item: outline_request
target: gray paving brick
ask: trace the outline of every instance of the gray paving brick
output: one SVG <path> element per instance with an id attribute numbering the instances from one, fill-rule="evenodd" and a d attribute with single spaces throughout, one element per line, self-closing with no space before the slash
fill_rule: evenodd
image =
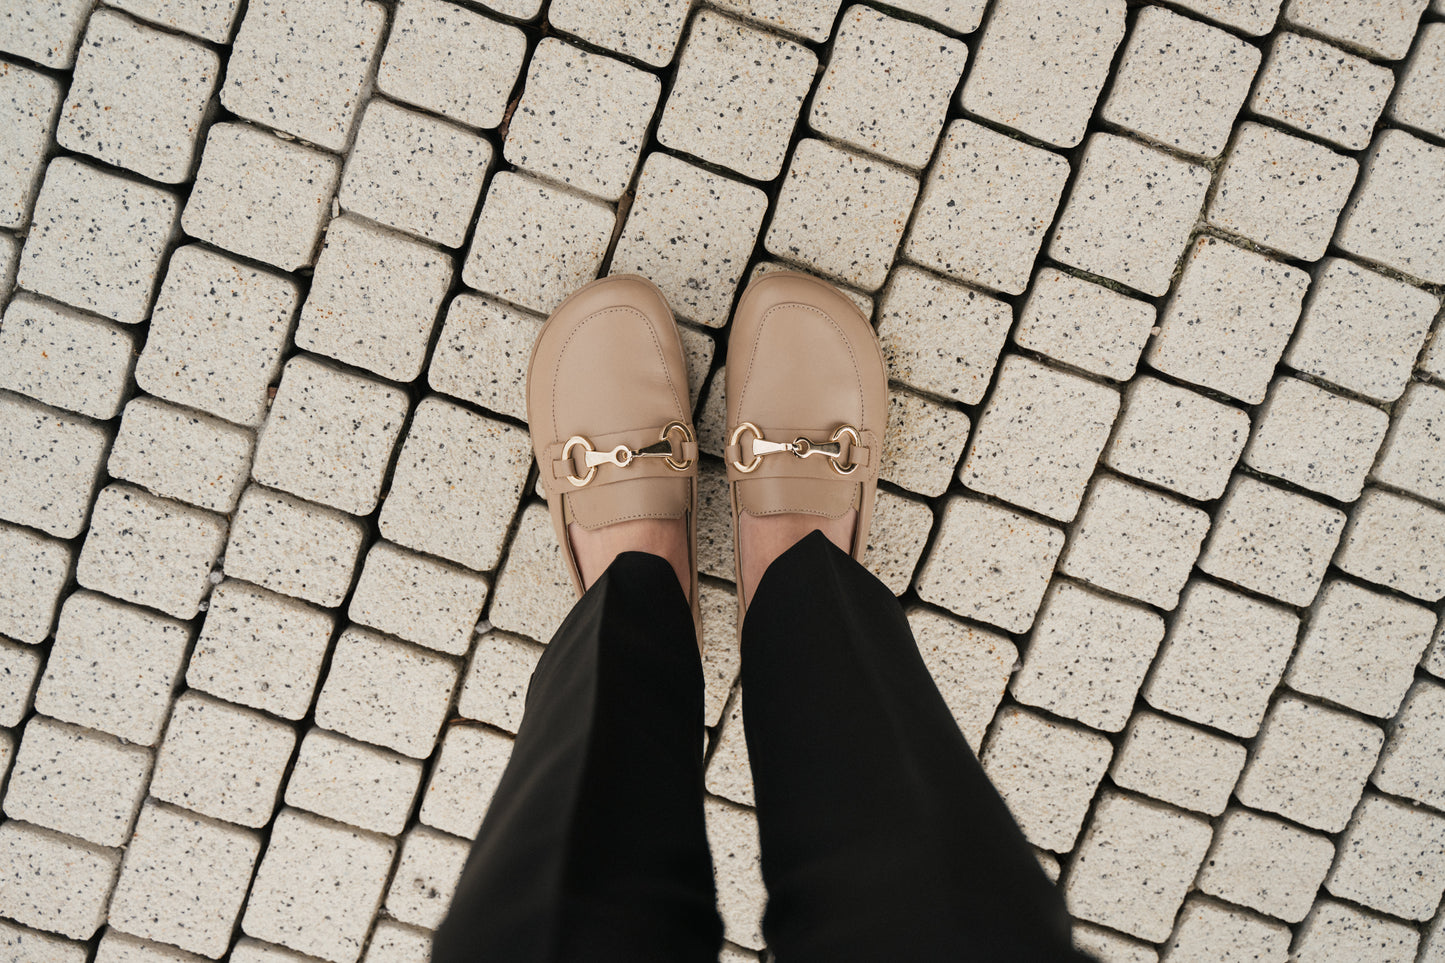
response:
<path id="1" fill-rule="evenodd" d="M 83 533 L 110 441 L 110 432 L 89 420 L 8 395 L 0 395 L 0 461 L 5 470 L 0 473 L 0 518 L 42 530 L 48 534 L 68 538 Z"/>
<path id="2" fill-rule="evenodd" d="M 958 477 L 968 489 L 999 497 L 1062 522 L 1074 518 L 1096 461 L 1106 441 L 1120 404 L 1117 390 L 1051 368 L 1020 356 L 1006 355 Z"/>
<path id="3" fill-rule="evenodd" d="M 1387 68 L 1352 55 L 1313 38 L 1285 31 L 1275 37 L 1258 86 L 1250 99 L 1250 111 L 1303 132 L 1315 135 L 1345 150 L 1360 150 L 1368 146 L 1376 123 L 1395 84 L 1394 74 Z"/>
<path id="4" fill-rule="evenodd" d="M 1440 303 L 1432 294 L 1343 259 L 1327 258 L 1315 279 L 1300 321 L 1283 359 L 1288 366 L 1382 403 L 1398 399 L 1406 387 L 1414 359 L 1418 355 Z"/>
<path id="5" fill-rule="evenodd" d="M 1150 344 L 1144 359 L 1158 370 L 1197 385 L 1214 389 L 1252 405 L 1264 400 L 1269 379 L 1300 314 L 1302 300 L 1310 281 L 1308 273 L 1211 237 L 1199 237 L 1190 248 L 1179 282 L 1163 313 L 1159 333 Z"/>
<path id="6" fill-rule="evenodd" d="M 285 804 L 384 835 L 399 836 L 407 822 L 419 788 L 423 765 L 419 761 L 382 749 L 357 742 L 319 728 L 312 728 L 304 737 L 285 791 Z"/>
<path id="7" fill-rule="evenodd" d="M 1057 261 L 1116 281 L 1155 297 L 1167 294 L 1177 264 L 1201 210 L 1210 182 L 1209 171 L 1125 138 L 1105 133 L 1090 136 L 1071 192 L 1049 241 L 1047 254 Z"/>
<path id="8" fill-rule="evenodd" d="M 1335 561 L 1341 569 L 1362 579 L 1396 589 L 1428 602 L 1434 602 L 1445 596 L 1445 572 L 1438 563 L 1445 550 L 1445 512 L 1397 494 L 1378 489 L 1367 489 L 1354 509 Z"/>
<path id="9" fill-rule="evenodd" d="M 511 754 L 512 738 L 488 728 L 461 725 L 447 726 L 440 751 L 432 767 L 419 815 L 422 823 L 460 837 L 474 839 Z"/>
<path id="10" fill-rule="evenodd" d="M 125 935 L 112 927 L 107 927 L 103 933 L 96 952 L 95 963 L 204 963 L 205 958 L 179 949 Z"/>
<path id="11" fill-rule="evenodd" d="M 1370 474 L 1377 480 L 1438 503 L 1445 503 L 1445 389 L 1425 384 L 1412 384 L 1393 411 L 1390 432 L 1385 441 L 1382 456 Z"/>
<path id="12" fill-rule="evenodd" d="M 774 29 L 818 43 L 828 40 L 842 0 L 716 0 L 715 5 L 726 12 L 755 21 L 770 29 Z"/>
<path id="13" fill-rule="evenodd" d="M 433 389 L 519 419 L 526 419 L 525 385 L 532 344 L 544 321 L 542 316 L 475 295 L 463 294 L 454 298 L 447 310 L 440 338 L 429 367 L 428 382 Z M 491 264 L 509 264 L 509 259 L 498 257 Z M 507 175 L 499 173 L 493 184 Z"/>
<path id="14" fill-rule="evenodd" d="M 653 75 L 603 55 L 588 53 L 555 38 L 546 38 L 534 49 L 522 97 L 510 122 L 503 150 L 506 159 L 520 168 L 562 182 L 608 201 L 617 201 L 626 190 L 639 159 L 644 137 L 660 96 L 660 81 Z"/>
<path id="15" fill-rule="evenodd" d="M 221 75 L 221 58 L 206 45 L 137 23 L 126 16 L 102 9 L 91 17 L 79 53 L 56 135 L 60 147 L 89 155 L 163 183 L 180 184 L 191 178 L 202 127 Z"/>
<path id="16" fill-rule="evenodd" d="M 1248 476 L 1238 475 L 1230 485 L 1198 564 L 1201 571 L 1292 605 L 1306 606 L 1316 594 L 1347 517 L 1343 512 L 1298 494 L 1269 485 Z"/>
<path id="17" fill-rule="evenodd" d="M 1396 800 L 1370 793 L 1366 795 L 1354 819 L 1339 841 L 1338 855 L 1324 886 L 1331 894 L 1392 915 L 1418 921 L 1429 920 L 1436 912 L 1445 883 L 1445 816 Z"/>
<path id="18" fill-rule="evenodd" d="M 947 501 L 937 539 L 915 585 L 920 598 L 968 618 L 974 618 L 1012 632 L 1026 632 L 1032 624 L 1065 539 L 1063 531 L 981 500 L 955 497 Z"/>
<path id="19" fill-rule="evenodd" d="M 237 512 L 233 515 L 224 566 L 226 574 L 325 607 L 337 607 L 349 590 L 364 535 L 363 525 L 351 516 L 252 485 L 242 496 Z"/>
<path id="20" fill-rule="evenodd" d="M 29 712 L 36 683 L 44 664 L 41 651 L 0 638 L 0 728 L 10 729 L 17 727 Z M 8 762 L 0 767 L 0 771 L 8 769 Z"/>
<path id="21" fill-rule="evenodd" d="M 904 389 L 895 388 L 890 391 L 886 441 L 879 469 L 880 477 L 910 491 L 930 496 L 940 495 L 947 489 L 968 437 L 970 423 L 966 413 Z"/>
<path id="22" fill-rule="evenodd" d="M 1263 919 L 1232 907 L 1196 896 L 1190 896 L 1180 913 L 1174 933 L 1166 945 L 1164 959 L 1173 963 L 1207 963 L 1217 959 L 1250 958 L 1283 962 L 1287 958 L 1291 937 L 1291 929 L 1276 922 Z"/>
<path id="23" fill-rule="evenodd" d="M 1142 694 L 1152 707 L 1245 738 L 1255 735 L 1296 641 L 1300 619 L 1285 608 L 1260 601 L 1202 579 L 1186 586 L 1180 605 Z"/>
<path id="24" fill-rule="evenodd" d="M 748 757 L 742 715 L 742 700 L 740 696 L 734 698 L 723 719 L 705 769 L 705 788 L 707 792 L 742 806 L 753 807 L 755 802 L 752 774 Z"/>
<path id="25" fill-rule="evenodd" d="M 710 728 L 720 723 L 728 698 L 740 675 L 740 653 L 736 619 L 737 607 L 733 585 L 718 585 L 702 582 L 699 587 L 699 608 L 703 623 L 701 649 L 704 685 L 703 700 L 703 726 Z"/>
<path id="26" fill-rule="evenodd" d="M 933 679 L 970 746 L 976 753 L 983 742 L 985 732 L 1001 700 L 1018 655 L 1017 649 L 1007 637 L 995 632 L 975 627 L 917 606 L 908 608 L 906 615 L 920 653 Z"/>
<path id="27" fill-rule="evenodd" d="M 348 628 L 337 641 L 327 677 L 317 699 L 315 714 L 317 724 L 360 740 L 382 746 L 419 760 L 430 755 L 448 711 L 459 672 L 456 662 L 357 628 Z"/>
<path id="28" fill-rule="evenodd" d="M 452 901 L 459 878 L 471 847 L 469 841 L 441 833 L 423 826 L 411 828 L 402 841 L 401 854 L 385 900 L 385 910 L 398 920 L 432 930 L 439 925 Z"/>
<path id="29" fill-rule="evenodd" d="M 1245 412 L 1199 394 L 1146 375 L 1133 380 L 1125 395 L 1122 413 L 1100 461 L 1117 471 L 1157 485 L 1198 501 L 1210 501 L 1221 496 L 1248 437 L 1250 419 Z"/>
<path id="30" fill-rule="evenodd" d="M 878 335 L 891 380 L 942 399 L 974 405 L 983 397 L 1013 318 L 1009 304 L 909 265 L 894 268 L 878 302 Z"/>
<path id="31" fill-rule="evenodd" d="M 233 580 L 226 580 L 216 587 L 186 672 L 186 681 L 191 687 L 226 700 L 270 712 L 285 719 L 298 720 L 307 715 L 333 629 L 334 615 L 288 598 Z"/>
<path id="32" fill-rule="evenodd" d="M 1260 472 L 1272 475 L 1347 503 L 1358 497 L 1390 421 L 1380 409 L 1354 401 L 1294 378 L 1278 378 L 1257 415 L 1254 431 L 1244 455 L 1244 463 Z"/>
<path id="33" fill-rule="evenodd" d="M 225 954 L 263 841 L 257 833 L 150 802 L 140 815 L 110 904 L 108 918 L 111 925 L 125 933 L 170 944 L 216 959 Z"/>
<path id="34" fill-rule="evenodd" d="M 899 9 L 928 19 L 958 33 L 965 34 L 971 33 L 978 28 L 982 20 L 987 0 L 895 0 L 890 4 Z"/>
<path id="35" fill-rule="evenodd" d="M 1091 822 L 1064 878 L 1063 889 L 1072 913 L 1077 917 L 1099 923 L 1155 943 L 1168 939 L 1177 913 L 1211 842 L 1211 830 L 1208 821 L 1167 806 L 1105 789 L 1096 805 Z"/>
<path id="36" fill-rule="evenodd" d="M 233 948 L 229 958 L 230 963 L 314 963 L 315 957 L 307 956 L 267 943 L 243 936 Z"/>
<path id="37" fill-rule="evenodd" d="M 1289 0 L 1284 7 L 1281 19 L 1288 24 L 1322 34 L 1347 46 L 1357 48 L 1380 59 L 1395 60 L 1405 57 L 1417 24 L 1429 0 L 1385 0 L 1364 10 L 1346 0 Z"/>
<path id="38" fill-rule="evenodd" d="M 875 527 L 871 527 L 863 561 L 866 568 L 876 576 L 897 596 L 906 592 L 917 568 L 933 524 L 933 514 L 927 503 L 888 492 L 878 494 L 874 516 Z"/>
<path id="39" fill-rule="evenodd" d="M 549 640 L 577 599 L 562 559 L 545 503 L 535 502 L 526 506 L 521 513 L 506 561 L 498 573 L 488 614 L 495 627 L 541 642 Z"/>
<path id="40" fill-rule="evenodd" d="M 725 466 L 713 458 L 704 458 L 699 465 L 699 505 L 697 530 L 698 546 L 698 564 L 700 574 L 711 576 L 731 582 L 735 580 L 735 574 L 730 499 Z"/>
<path id="41" fill-rule="evenodd" d="M 767 896 L 759 867 L 760 851 L 755 813 L 715 799 L 704 797 L 704 809 L 707 833 L 716 873 L 718 908 L 723 920 L 724 937 L 729 941 L 753 949 L 763 949 L 761 920 Z"/>
<path id="42" fill-rule="evenodd" d="M 463 717 L 480 721 L 512 733 L 517 732 L 521 721 L 530 679 L 543 650 L 542 646 L 527 639 L 499 631 L 489 631 L 478 638 L 465 674 L 458 700 L 457 713 Z"/>
<path id="43" fill-rule="evenodd" d="M 1259 36 L 1270 32 L 1276 22 L 1282 0 L 1174 0 L 1176 5 L 1200 16 L 1232 28 L 1249 36 Z"/>
<path id="44" fill-rule="evenodd" d="M 903 247 L 904 257 L 954 278 L 1012 294 L 1022 293 L 1028 283 L 1030 269 L 1057 208 L 1070 167 L 1063 157 L 963 119 L 949 123 L 936 159 L 926 175 L 916 214 Z"/>
<path id="45" fill-rule="evenodd" d="M 375 82 L 379 90 L 396 99 L 435 112 L 477 128 L 495 128 L 502 122 L 510 94 L 520 74 L 527 51 L 527 37 L 516 27 L 493 20 L 473 10 L 440 0 L 402 0 L 393 12 L 391 29 Z"/>
<path id="46" fill-rule="evenodd" d="M 35 696 L 36 711 L 70 723 L 104 731 L 145 747 L 157 744 L 183 667 L 189 641 L 187 627 L 182 623 L 84 591 L 69 596 L 62 608 L 55 639 Z"/>
<path id="47" fill-rule="evenodd" d="M 1086 124 L 1108 75 L 1112 56 L 1125 34 L 1125 6 L 1116 0 L 1087 0 L 1049 11 L 1028 0 L 997 0 L 976 50 L 974 62 L 962 91 L 961 102 L 964 110 L 1059 147 L 1073 147 L 1082 140 Z"/>
<path id="48" fill-rule="evenodd" d="M 0 386 L 50 404 L 101 420 L 114 418 L 124 402 L 137 349 L 137 337 L 134 331 L 22 293 L 9 302 L 0 331 Z"/>
<path id="49" fill-rule="evenodd" d="M 1217 157 L 1225 148 L 1233 122 L 1244 103 L 1261 58 L 1258 48 L 1224 31 L 1159 7 L 1147 6 L 1139 11 L 1107 98 L 1100 109 L 1101 119 L 1180 152 L 1206 158 Z"/>
<path id="50" fill-rule="evenodd" d="M 107 466 L 110 476 L 143 486 L 156 495 L 172 498 L 215 512 L 228 513 L 234 509 L 249 474 L 254 439 L 253 432 L 143 396 L 133 399 L 126 407 Z"/>
<path id="51" fill-rule="evenodd" d="M 641 61 L 655 67 L 663 67 L 672 61 L 690 8 L 690 3 L 678 3 L 667 0 L 554 0 L 548 7 L 547 17 L 549 24 L 561 32 L 574 35 L 592 44 Z"/>
<path id="52" fill-rule="evenodd" d="M 12 293 L 14 282 L 18 268 L 21 245 L 21 241 L 11 234 L 0 232 L 0 301 L 8 299 Z"/>
<path id="53" fill-rule="evenodd" d="M 542 6 L 544 0 L 486 0 L 485 6 L 506 16 L 522 20 L 529 20 L 536 17 Z"/>
<path id="54" fill-rule="evenodd" d="M 1154 306 L 1052 268 L 1044 268 L 1037 272 L 1013 333 L 1015 343 L 1065 364 L 1115 381 L 1133 378 L 1139 356 L 1157 318 Z"/>
<path id="55" fill-rule="evenodd" d="M 1432 283 L 1445 283 L 1445 148 L 1427 143 L 1401 130 L 1383 130 L 1375 139 L 1364 163 L 1364 174 L 1352 198 L 1342 214 L 1335 242 L 1342 250 Z"/>
<path id="56" fill-rule="evenodd" d="M 293 143 L 244 124 L 224 123 L 210 128 L 197 176 L 180 222 L 186 233 L 196 238 L 288 271 L 312 265 L 341 171 L 341 162 L 332 155 Z"/>
<path id="57" fill-rule="evenodd" d="M 1390 726 L 1387 740 L 1372 779 L 1375 786 L 1384 791 L 1440 809 L 1445 809 L 1445 715 L 1445 687 L 1423 679 L 1413 682 L 1398 715 Z"/>
<path id="58" fill-rule="evenodd" d="M 1445 27 L 1437 22 L 1421 26 L 1415 49 L 1407 64 L 1395 95 L 1388 108 L 1388 116 L 1397 122 L 1445 139 L 1445 97 L 1441 93 L 1442 83 L 1445 83 Z"/>
<path id="59" fill-rule="evenodd" d="M 431 955 L 431 939 L 427 933 L 383 918 L 377 924 L 370 939 L 364 963 L 429 963 Z"/>
<path id="60" fill-rule="evenodd" d="M 35 3 L 26 3 L 9 10 L 0 25 L 0 51 L 21 56 L 51 68 L 66 69 L 73 64 L 84 26 L 92 5 L 92 0 L 41 0 Z"/>
<path id="61" fill-rule="evenodd" d="M 470 647 L 472 634 L 487 594 L 488 582 L 474 573 L 418 555 L 383 541 L 371 546 L 347 611 L 349 616 L 355 622 L 452 655 L 466 655 Z"/>
<path id="62" fill-rule="evenodd" d="M 1066 852 L 1072 849 L 1094 794 L 1107 769 L 1114 750 L 1107 737 L 1092 730 L 1061 724 L 1011 705 L 1001 710 L 992 725 L 981 758 L 982 766 L 1029 841 L 1050 851 Z"/>
<path id="63" fill-rule="evenodd" d="M 254 828 L 266 826 L 277 806 L 282 782 L 297 741 L 293 727 L 256 712 L 187 691 L 175 703 L 164 740 L 158 752 L 149 792 L 156 798 L 206 816 Z"/>
<path id="64" fill-rule="evenodd" d="M 396 847 L 393 840 L 330 823 L 287 808 L 278 815 L 254 881 L 241 926 L 244 933 L 338 963 L 353 963 L 360 957 L 365 939 L 381 902 Z"/>
<path id="65" fill-rule="evenodd" d="M 16 821 L 0 822 L 0 863 L 11 869 L 0 876 L 0 914 L 25 925 L 82 941 L 90 938 L 105 920 L 107 907 L 120 863 L 121 851 L 97 846 Z"/>
<path id="66" fill-rule="evenodd" d="M 139 18 L 219 44 L 226 44 L 230 39 L 241 4 L 241 0 L 115 0 L 110 5 L 123 9 Z"/>
<path id="67" fill-rule="evenodd" d="M 1074 947 L 1090 953 L 1105 963 L 1158 963 L 1158 954 L 1154 947 L 1136 941 L 1111 930 L 1084 922 L 1075 920 L 1072 927 Z"/>
<path id="68" fill-rule="evenodd" d="M 1109 773 L 1115 785 L 1190 810 L 1215 817 L 1223 812 L 1246 759 L 1246 750 L 1241 744 L 1168 717 L 1145 711 L 1133 715 Z"/>
<path id="69" fill-rule="evenodd" d="M 23 643 L 39 644 L 49 636 L 62 593 L 70 574 L 74 554 L 66 544 L 17 526 L 0 523 L 0 556 L 6 563 L 0 570 L 0 633 Z"/>
<path id="70" fill-rule="evenodd" d="M 838 27 L 827 68 L 812 102 L 809 124 L 816 132 L 915 170 L 923 168 L 930 159 L 944 123 L 945 112 L 962 75 L 968 52 L 965 44 L 916 23 L 887 16 L 867 6 L 854 5 L 846 11 Z"/>
<path id="71" fill-rule="evenodd" d="M 1336 853 L 1330 839 L 1247 809 L 1231 808 L 1216 827 L 1212 846 L 1200 872 L 1198 887 L 1204 892 L 1293 924 L 1306 917 Z"/>
<path id="72" fill-rule="evenodd" d="M 396 465 L 390 491 L 380 517 L 381 535 L 405 547 L 427 552 L 482 572 L 497 568 L 504 541 L 531 465 L 533 452 L 525 432 L 510 425 L 481 416 L 433 396 L 419 403 Z"/>
<path id="73" fill-rule="evenodd" d="M 1437 627 L 1434 640 L 1428 649 L 1422 663 L 1424 669 L 1439 678 L 1445 679 L 1445 620 L 1442 620 Z"/>
<path id="74" fill-rule="evenodd" d="M 1300 928 L 1292 957 L 1300 963 L 1326 963 L 1333 960 L 1368 958 L 1379 963 L 1413 963 L 1419 940 L 1417 929 L 1404 923 L 1370 914 L 1353 906 L 1325 898 L 1321 900 Z"/>
<path id="75" fill-rule="evenodd" d="M 74 159 L 61 157 L 50 162 L 36 202 L 34 217 L 22 251 L 17 283 L 20 287 L 123 323 L 134 324 L 147 318 L 166 250 L 176 227 L 178 208 L 177 196 L 167 191 L 116 175 Z"/>
<path id="76" fill-rule="evenodd" d="M 1419 963 L 1439 963 L 1445 955 L 1445 915 L 1437 913 L 1434 922 L 1427 927 L 1420 955 L 1418 959 Z M 1438 3 L 1434 6 L 1438 11 Z"/>
<path id="77" fill-rule="evenodd" d="M 5 62 L 0 64 L 0 129 L 3 133 L 4 150 L 0 154 L 0 228 L 21 229 L 27 224 L 38 191 L 52 132 L 65 93 L 60 83 L 45 73 L 16 64 Z M 0 40 L 0 49 L 7 49 L 12 36 L 2 36 Z M 10 15 L 19 15 L 19 8 Z"/>

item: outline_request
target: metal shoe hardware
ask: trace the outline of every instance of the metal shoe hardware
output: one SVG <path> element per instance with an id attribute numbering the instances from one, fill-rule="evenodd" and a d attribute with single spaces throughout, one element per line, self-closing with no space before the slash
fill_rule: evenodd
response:
<path id="1" fill-rule="evenodd" d="M 758 468 L 764 456 L 788 452 L 799 458 L 806 458 L 817 454 L 828 458 L 830 466 L 839 475 L 850 475 L 858 466 L 850 460 L 845 465 L 841 442 L 846 436 L 853 447 L 861 443 L 860 433 L 853 426 L 843 425 L 836 429 L 827 442 L 815 442 L 801 436 L 790 442 L 775 442 L 766 440 L 761 430 L 752 423 L 745 422 L 735 427 L 730 439 L 730 445 L 737 446 L 745 433 L 750 432 L 754 438 L 752 445 L 753 458 L 745 464 L 734 458 L 733 465 L 739 472 L 750 473 Z"/>
<path id="2" fill-rule="evenodd" d="M 609 464 L 622 468 L 628 467 L 636 458 L 663 458 L 667 466 L 674 471 L 686 471 L 693 463 L 693 459 L 677 459 L 674 455 L 672 437 L 674 433 L 680 433 L 682 445 L 695 441 L 694 432 L 681 421 L 671 421 L 661 430 L 658 442 L 640 449 L 630 449 L 623 444 L 609 450 L 597 450 L 586 437 L 578 435 L 571 437 L 564 446 L 562 454 L 564 460 L 571 460 L 575 448 L 583 448 L 583 461 L 587 470 L 584 476 L 569 474 L 566 479 L 575 487 L 583 487 L 592 481 L 600 465 Z"/>

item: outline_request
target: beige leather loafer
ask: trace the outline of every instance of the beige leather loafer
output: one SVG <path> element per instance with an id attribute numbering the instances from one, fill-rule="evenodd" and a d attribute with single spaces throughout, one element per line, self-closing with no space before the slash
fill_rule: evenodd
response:
<path id="1" fill-rule="evenodd" d="M 591 530 L 622 521 L 642 519 L 685 519 L 692 576 L 688 594 L 701 643 L 696 567 L 697 466 L 698 450 L 691 418 L 687 368 L 674 318 L 661 292 L 643 277 L 623 275 L 595 280 L 572 295 L 555 310 L 539 333 L 531 355 L 527 386 L 528 421 L 534 450 L 556 533 L 577 593 L 585 590 L 568 535 L 569 522 Z"/>
<path id="2" fill-rule="evenodd" d="M 767 275 L 750 285 L 739 302 L 730 330 L 725 389 L 728 439 L 725 455 L 731 496 L 738 595 L 738 623 L 741 628 L 746 609 L 738 544 L 739 516 L 802 513 L 837 519 L 851 509 L 858 512 L 850 555 L 862 561 L 872 516 L 888 406 L 886 367 L 873 327 L 852 302 L 832 285 L 800 273 L 780 272 Z"/>

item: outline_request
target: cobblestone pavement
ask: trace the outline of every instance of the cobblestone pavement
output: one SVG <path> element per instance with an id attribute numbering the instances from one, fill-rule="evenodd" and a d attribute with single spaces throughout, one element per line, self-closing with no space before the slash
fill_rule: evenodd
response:
<path id="1" fill-rule="evenodd" d="M 541 317 L 598 273 L 640 271 L 662 286 L 683 324 L 702 443 L 708 817 L 731 961 L 758 960 L 763 895 L 739 700 L 722 446 L 722 358 L 731 307 L 749 277 L 788 264 L 840 281 L 876 322 L 894 382 L 870 565 L 902 599 L 946 700 L 1078 918 L 1077 941 L 1106 960 L 1445 961 L 1445 338 L 1437 328 L 1445 282 L 1445 0 L 879 0 L 466 0 L 0 0 L 0 961 L 421 963 L 509 751 L 531 666 L 572 599 L 534 481 L 521 382 Z"/>

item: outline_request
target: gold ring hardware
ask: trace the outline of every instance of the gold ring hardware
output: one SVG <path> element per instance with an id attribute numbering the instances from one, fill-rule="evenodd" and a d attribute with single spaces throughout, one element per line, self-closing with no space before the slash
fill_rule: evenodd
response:
<path id="1" fill-rule="evenodd" d="M 734 459 L 732 466 L 742 473 L 751 473 L 759 467 L 764 456 L 786 452 L 800 458 L 821 455 L 829 459 L 830 466 L 837 474 L 846 476 L 855 471 L 858 466 L 850 460 L 846 465 L 842 465 L 843 455 L 841 440 L 846 436 L 850 441 L 850 446 L 858 446 L 861 442 L 860 433 L 850 425 L 842 425 L 834 431 L 827 442 L 814 442 L 801 436 L 790 442 L 772 442 L 765 439 L 761 430 L 753 423 L 746 422 L 738 425 L 731 434 L 729 445 L 738 446 L 745 433 L 751 433 L 754 437 L 751 460 L 747 463 Z"/>
<path id="2" fill-rule="evenodd" d="M 586 474 L 581 477 L 570 473 L 566 479 L 575 487 L 584 487 L 594 479 L 598 467 L 603 464 L 611 464 L 626 469 L 636 458 L 663 458 L 668 467 L 675 471 L 684 471 L 692 466 L 694 459 L 678 459 L 673 455 L 672 436 L 676 433 L 681 433 L 681 445 L 695 441 L 693 430 L 678 420 L 667 424 L 659 433 L 659 441 L 653 445 L 633 450 L 622 444 L 605 451 L 596 450 L 588 438 L 580 435 L 573 436 L 565 443 L 562 454 L 564 460 L 571 460 L 573 450 L 579 447 L 583 449 Z"/>

